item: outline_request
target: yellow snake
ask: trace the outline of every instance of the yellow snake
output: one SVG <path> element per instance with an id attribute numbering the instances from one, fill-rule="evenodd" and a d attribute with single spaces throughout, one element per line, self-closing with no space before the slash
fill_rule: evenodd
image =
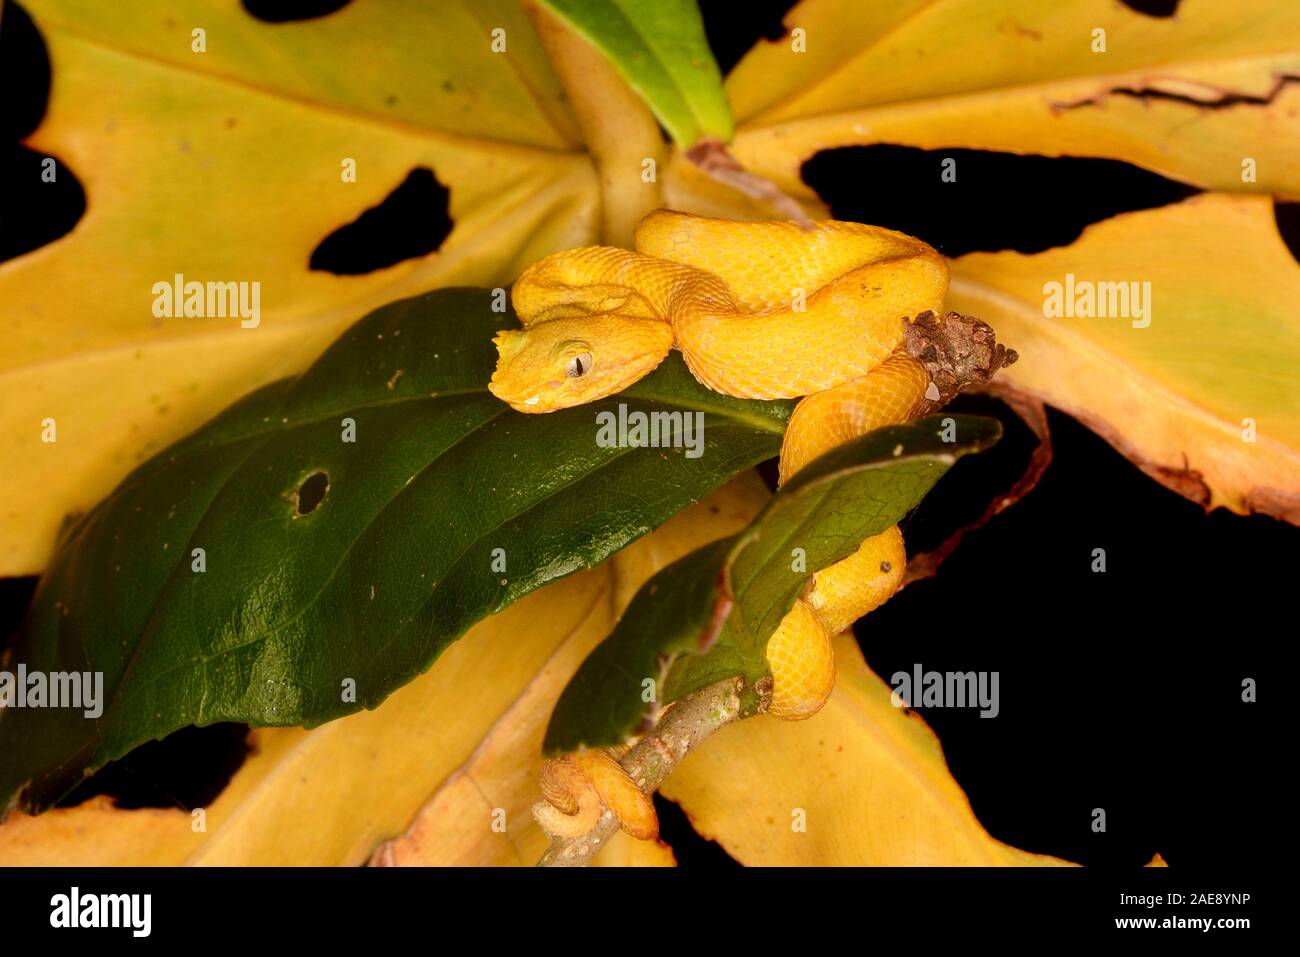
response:
<path id="1" fill-rule="evenodd" d="M 649 373 L 676 347 L 696 379 L 715 391 L 752 400 L 803 397 L 789 420 L 779 460 L 782 483 L 824 452 L 868 431 L 922 414 L 939 397 L 927 368 L 902 349 L 907 321 L 926 314 L 941 315 L 948 283 L 947 262 L 933 247 L 899 232 L 857 223 L 822 221 L 806 229 L 792 222 L 737 223 L 660 210 L 644 218 L 635 231 L 635 250 L 591 246 L 550 255 L 526 269 L 513 286 L 512 302 L 523 328 L 497 333 L 498 362 L 489 389 L 522 413 L 544 413 L 598 400 L 620 391 Z M 808 718 L 821 708 L 835 684 L 832 638 L 893 594 L 902 579 L 906 558 L 901 532 L 895 527 L 864 542 L 854 554 L 819 573 L 770 638 L 766 653 L 773 680 L 769 714 L 788 719 Z M 547 764 L 537 817 L 550 833 L 574 837 L 589 831 L 603 801 L 636 837 L 655 837 L 654 808 L 613 758 L 600 752 L 580 752 Z"/>

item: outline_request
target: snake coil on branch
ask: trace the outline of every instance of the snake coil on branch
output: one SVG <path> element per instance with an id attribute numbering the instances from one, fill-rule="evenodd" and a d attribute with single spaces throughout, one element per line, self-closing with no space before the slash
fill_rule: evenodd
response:
<path id="1" fill-rule="evenodd" d="M 645 217 L 635 231 L 635 250 L 591 246 L 552 254 L 526 269 L 513 286 L 512 301 L 523 328 L 497 333 L 498 362 L 489 389 L 520 412 L 544 413 L 598 400 L 626 388 L 653 370 L 676 347 L 693 375 L 708 388 L 735 397 L 755 399 L 801 398 L 789 420 L 780 456 L 780 482 L 832 448 L 877 428 L 922 416 L 946 403 L 965 384 L 986 379 L 1017 356 L 997 343 L 986 323 L 943 311 L 949 276 L 946 260 L 926 243 L 899 232 L 857 223 L 823 221 L 806 228 L 787 222 L 740 223 L 660 210 Z M 791 721 L 809 717 L 823 707 L 836 679 L 831 639 L 891 596 L 901 581 L 907 559 L 901 532 L 895 527 L 864 541 L 855 553 L 817 573 L 768 641 L 766 656 L 773 680 L 768 713 Z M 658 828 L 649 796 L 603 751 L 583 751 L 549 763 L 543 773 L 544 802 L 534 812 L 553 835 L 574 836 L 592 828 L 603 804 L 634 837 L 653 837 Z"/>

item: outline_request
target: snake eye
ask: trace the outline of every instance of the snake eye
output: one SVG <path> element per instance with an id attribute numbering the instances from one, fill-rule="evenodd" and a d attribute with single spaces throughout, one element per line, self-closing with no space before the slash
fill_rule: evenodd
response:
<path id="1" fill-rule="evenodd" d="M 565 369 L 566 376 L 570 378 L 578 378 L 583 376 L 590 371 L 592 364 L 592 356 L 590 352 L 586 352 L 569 358 L 566 364 Z"/>

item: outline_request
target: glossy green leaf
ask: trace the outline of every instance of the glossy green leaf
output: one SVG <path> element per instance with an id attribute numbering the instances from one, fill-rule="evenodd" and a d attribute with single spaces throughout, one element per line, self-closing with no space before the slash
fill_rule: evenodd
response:
<path id="1" fill-rule="evenodd" d="M 728 142 L 733 134 L 732 116 L 719 71 L 705 37 L 702 21 L 695 0 L 657 0 L 651 4 L 630 0 L 540 0 L 547 7 L 607 56 L 630 86 L 640 94 L 676 143 L 688 148 L 707 135 Z"/>
<path id="2" fill-rule="evenodd" d="M 729 676 L 745 676 L 751 684 L 767 674 L 766 643 L 811 575 L 851 554 L 865 538 L 881 533 L 905 517 L 961 455 L 987 448 L 1001 436 L 997 420 L 967 416 L 932 416 L 913 423 L 877 430 L 831 451 L 807 466 L 780 490 L 743 533 L 701 548 L 659 572 L 638 592 L 609 638 L 588 657 L 557 702 L 543 746 L 549 754 L 621 743 L 637 730 L 649 706 L 643 700 L 645 679 L 655 679 L 664 704 Z M 801 570 L 795 571 L 792 554 L 802 548 L 805 559 Z"/>
<path id="3" fill-rule="evenodd" d="M 650 708 L 643 695 L 647 678 L 660 685 L 678 654 L 702 651 L 714 637 L 731 600 L 722 573 L 736 541 L 734 535 L 699 548 L 654 574 L 637 592 L 609 637 L 594 649 L 565 688 L 550 718 L 543 749 L 550 754 L 619 743 L 634 732 Z"/>
<path id="4" fill-rule="evenodd" d="M 44 809 L 90 771 L 142 743 L 190 724 L 315 725 L 380 702 L 424 670 L 472 624 L 549 581 L 596 564 L 744 469 L 777 453 L 790 403 L 747 402 L 713 394 L 695 381 L 676 355 L 632 389 L 599 403 L 537 417 L 516 413 L 485 391 L 496 357 L 491 336 L 514 319 L 494 312 L 488 290 L 445 290 L 386 306 L 356 323 L 301 376 L 264 387 L 133 472 L 107 500 L 67 527 L 20 635 L 2 665 L 11 672 L 102 672 L 105 705 L 97 721 L 72 708 L 5 708 L 0 715 L 0 808 L 9 807 L 26 784 L 25 806 Z M 682 448 L 602 447 L 595 416 L 622 404 L 630 411 L 700 413 L 704 424 L 701 455 Z"/>

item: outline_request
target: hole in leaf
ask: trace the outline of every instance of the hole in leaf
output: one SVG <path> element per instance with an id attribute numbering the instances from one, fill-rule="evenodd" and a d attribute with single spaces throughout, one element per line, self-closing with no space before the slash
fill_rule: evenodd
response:
<path id="1" fill-rule="evenodd" d="M 337 11 L 348 5 L 352 0 L 243 0 L 243 7 L 249 14 L 261 21 L 271 23 L 281 23 L 308 20 L 328 15 Z"/>
<path id="2" fill-rule="evenodd" d="M 686 814 L 679 805 L 655 793 L 653 799 L 660 825 L 660 838 L 671 847 L 679 867 L 707 867 L 736 868 L 741 865 L 719 844 L 712 840 L 702 837 L 694 828 Z"/>
<path id="3" fill-rule="evenodd" d="M 32 251 L 70 233 L 87 209 L 84 188 L 69 168 L 57 159 L 16 144 L 0 146 L 0 181 L 5 187 L 0 196 L 0 262 Z"/>
<path id="4" fill-rule="evenodd" d="M 244 724 L 220 723 L 201 728 L 191 726 L 170 734 L 160 741 L 147 742 L 123 757 L 106 765 L 59 802 L 59 807 L 72 807 L 98 795 L 110 795 L 122 809 L 179 807 L 189 810 L 207 806 L 220 795 L 251 751 L 247 741 L 249 728 Z"/>
<path id="5" fill-rule="evenodd" d="M 1153 17 L 1162 18 L 1172 17 L 1176 13 L 1180 0 L 1119 0 L 1125 6 L 1138 13 Z"/>
<path id="6" fill-rule="evenodd" d="M 437 180 L 432 170 L 421 167 L 412 170 L 405 180 L 379 205 L 365 211 L 355 220 L 329 234 L 311 254 L 309 269 L 343 275 L 357 275 L 392 266 L 403 260 L 422 257 L 437 250 L 454 227 L 449 214 L 450 191 Z"/>
<path id="7" fill-rule="evenodd" d="M 15 637 L 36 589 L 38 578 L 33 576 L 20 578 L 0 578 L 0 654 L 10 644 Z"/>
<path id="8" fill-rule="evenodd" d="M 723 75 L 727 74 L 760 39 L 775 41 L 787 35 L 788 31 L 783 18 L 795 4 L 794 0 L 753 0 L 745 5 L 744 14 L 739 16 L 733 0 L 700 0 L 699 6 L 708 43 Z"/>
<path id="9" fill-rule="evenodd" d="M 1280 236 L 1293 257 L 1300 264 L 1300 203 L 1275 201 L 1274 206 L 1275 219 Z"/>
<path id="10" fill-rule="evenodd" d="M 802 178 L 830 207 L 834 218 L 876 224 L 915 235 L 952 257 L 975 251 L 1015 250 L 1024 254 L 1071 244 L 1087 226 L 1124 212 L 1159 207 L 1183 200 L 1200 190 L 1117 160 L 1070 157 L 1055 158 L 966 149 L 925 150 L 892 144 L 825 150 L 803 163 Z M 945 168 L 954 181 L 944 182 Z"/>
<path id="11" fill-rule="evenodd" d="M 299 516 L 307 515 L 314 511 L 322 502 L 329 490 L 330 486 L 328 475 L 324 472 L 317 472 L 305 479 L 298 490 L 292 498 Z"/>
<path id="12" fill-rule="evenodd" d="M 0 18 L 0 88 L 5 91 L 0 100 L 0 117 L 4 136 L 19 139 L 30 135 L 38 126 L 45 112 L 50 86 L 51 70 L 47 47 L 37 28 L 24 9 L 16 3 L 9 2 Z"/>
<path id="13" fill-rule="evenodd" d="M 0 142 L 0 262 L 27 253 L 68 234 L 85 212 L 86 200 L 84 189 L 69 167 L 57 160 L 17 143 Z M 0 99 L 0 138 L 23 139 L 39 126 L 46 109 L 50 83 L 50 63 L 45 43 L 30 17 L 20 6 L 10 3 L 0 19 L 0 89 L 7 91 Z"/>

